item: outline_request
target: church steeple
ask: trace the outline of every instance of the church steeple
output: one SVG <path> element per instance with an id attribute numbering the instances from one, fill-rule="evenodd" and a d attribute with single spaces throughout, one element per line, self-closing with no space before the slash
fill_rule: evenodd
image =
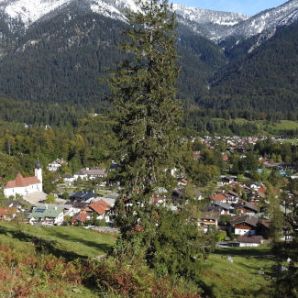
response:
<path id="1" fill-rule="evenodd" d="M 35 163 L 35 169 L 41 169 L 41 165 L 39 160 L 38 159 Z"/>
<path id="2" fill-rule="evenodd" d="M 35 166 L 35 175 L 39 180 L 42 184 L 43 180 L 42 182 L 43 179 L 42 178 L 42 170 L 41 165 L 39 161 L 36 161 Z"/>

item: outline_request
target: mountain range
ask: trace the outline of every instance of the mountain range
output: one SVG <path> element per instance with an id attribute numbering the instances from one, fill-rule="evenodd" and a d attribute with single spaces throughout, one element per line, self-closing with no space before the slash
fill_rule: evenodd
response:
<path id="1" fill-rule="evenodd" d="M 127 24 L 127 12 L 141 10 L 133 0 L 0 0 L 0 96 L 19 99 L 59 102 L 69 102 L 100 106 L 106 95 L 106 83 L 101 79 L 106 77 L 109 70 L 123 57 L 118 47 Z M 243 107 L 248 111 L 253 111 L 259 108 L 262 113 L 278 111 L 288 112 L 290 106 L 297 112 L 298 95 L 296 91 L 298 72 L 297 56 L 298 0 L 291 0 L 280 6 L 249 17 L 241 14 L 192 8 L 174 4 L 172 8 L 176 13 L 178 22 L 178 48 L 180 59 L 179 97 L 194 100 L 203 108 L 214 109 L 221 111 L 234 111 Z M 280 110 L 280 105 L 286 101 L 290 104 Z M 262 103 L 259 107 L 258 100 Z M 242 99 L 245 104 L 241 105 Z"/>

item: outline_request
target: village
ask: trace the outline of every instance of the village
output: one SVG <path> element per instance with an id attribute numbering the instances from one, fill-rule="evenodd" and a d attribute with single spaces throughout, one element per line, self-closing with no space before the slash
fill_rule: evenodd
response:
<path id="1" fill-rule="evenodd" d="M 4 200 L 0 209 L 0 220 L 9 221 L 21 220 L 24 224 L 49 226 L 60 225 L 66 225 L 83 226 L 87 228 L 110 233 L 118 233 L 118 228 L 114 225 L 113 210 L 121 189 L 117 183 L 111 184 L 108 180 L 109 172 L 118 165 L 114 162 L 108 169 L 101 167 L 83 168 L 72 175 L 64 175 L 59 178 L 59 193 L 44 194 L 43 189 L 43 170 L 40 163 L 36 162 L 33 177 L 24 177 L 19 173 L 14 180 L 9 180 L 3 187 Z M 267 186 L 259 178 L 256 182 L 246 172 L 234 175 L 226 171 L 217 177 L 211 190 L 205 191 L 204 188 L 195 187 L 192 198 L 199 210 L 198 221 L 198 228 L 204 233 L 214 233 L 218 247 L 256 247 L 270 242 L 272 235 L 271 225 L 272 221 L 269 210 L 270 201 Z M 232 155 L 236 152 L 244 159 L 249 149 L 265 139 L 261 138 L 243 138 L 237 137 L 217 138 L 205 137 L 191 142 L 198 142 L 212 151 L 220 141 L 225 143 L 225 151 L 221 152 L 222 160 L 228 166 Z M 170 209 L 174 212 L 178 212 L 186 190 L 191 182 L 186 176 L 176 170 L 172 171 L 177 180 L 177 187 L 170 196 L 164 188 L 157 189 L 152 197 L 152 204 L 156 204 Z M 278 173 L 281 179 L 293 181 L 298 178 L 294 166 L 259 156 L 257 172 L 274 171 Z M 279 211 L 285 216 L 291 212 L 291 206 L 288 202 L 295 195 L 289 191 L 277 190 L 283 192 L 284 201 L 279 202 Z M 57 159 L 46 166 L 46 171 L 59 175 L 60 168 L 67 162 L 62 159 Z M 280 236 L 282 241 L 290 241 L 291 237 L 286 230 Z M 193 151 L 193 161 L 201 160 L 201 151 Z"/>

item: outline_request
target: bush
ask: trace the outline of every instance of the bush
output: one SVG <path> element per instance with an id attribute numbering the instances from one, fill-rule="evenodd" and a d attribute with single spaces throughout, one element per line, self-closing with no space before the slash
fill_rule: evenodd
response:
<path id="1" fill-rule="evenodd" d="M 195 285 L 186 283 L 184 280 L 178 280 L 174 285 L 168 277 L 160 278 L 156 277 L 152 271 L 145 265 L 141 263 L 127 264 L 129 263 L 122 263 L 113 258 L 109 258 L 97 263 L 91 263 L 89 269 L 89 280 L 99 288 L 103 292 L 121 296 L 122 297 L 154 297 L 158 298 L 161 297 L 194 298 L 199 298 L 198 290 Z"/>
<path id="2" fill-rule="evenodd" d="M 55 196 L 53 194 L 49 194 L 46 199 L 45 202 L 46 203 L 51 204 L 55 204 L 56 200 Z"/>

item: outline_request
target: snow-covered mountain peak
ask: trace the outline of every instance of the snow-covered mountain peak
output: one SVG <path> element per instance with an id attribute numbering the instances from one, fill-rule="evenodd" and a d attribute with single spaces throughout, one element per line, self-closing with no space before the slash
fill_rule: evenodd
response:
<path id="1" fill-rule="evenodd" d="M 182 17 L 187 20 L 193 22 L 200 24 L 211 23 L 226 26 L 232 26 L 244 20 L 248 19 L 248 17 L 242 14 L 226 12 L 216 11 L 191 7 L 187 7 L 183 5 L 179 4 L 174 4 L 173 7 L 179 17 Z"/>
<path id="2" fill-rule="evenodd" d="M 235 26 L 234 26 L 232 30 L 228 32 L 228 35 L 243 36 L 241 37 L 248 38 L 257 35 L 264 32 L 268 32 L 269 35 L 272 35 L 275 31 L 277 27 L 282 26 L 289 25 L 298 20 L 298 0 L 290 0 L 284 4 L 275 8 L 264 11 Z"/>
<path id="3" fill-rule="evenodd" d="M 7 15 L 13 19 L 20 19 L 24 24 L 28 26 L 29 24 L 33 23 L 45 15 L 66 4 L 72 0 L 9 0 L 11 1 L 5 0 L 0 1 L 0 7 Z"/>
<path id="4" fill-rule="evenodd" d="M 140 11 L 140 8 L 136 1 L 137 0 L 84 0 L 86 1 L 90 1 L 90 7 L 93 12 L 109 17 L 118 19 L 123 21 L 127 20 L 125 16 L 127 11 L 133 12 L 137 12 Z"/>
<path id="5" fill-rule="evenodd" d="M 109 17 L 125 21 L 125 11 L 133 11 L 135 12 L 139 10 L 139 8 L 135 0 L 0 0 L 0 11 L 2 11 L 12 19 L 17 19 L 23 22 L 26 27 L 27 27 L 50 13 L 59 9 L 71 3 L 83 4 L 87 4 L 93 12 Z"/>
<path id="6" fill-rule="evenodd" d="M 260 34 L 273 36 L 278 26 L 288 25 L 298 20 L 298 0 L 291 0 L 280 6 L 263 12 L 249 18 L 242 14 L 209 10 L 191 7 L 187 7 L 179 4 L 173 4 L 173 10 L 176 12 L 178 23 L 187 27 L 193 31 L 216 42 L 222 41 L 231 36 L 236 36 L 239 40 L 248 38 Z M 127 21 L 126 13 L 130 11 L 140 11 L 139 0 L 0 0 L 0 17 L 4 12 L 4 17 L 8 23 L 15 20 L 24 24 L 26 28 L 47 16 L 47 19 L 52 17 L 53 13 L 65 13 L 64 7 L 78 7 L 82 8 L 84 12 L 87 10 L 116 20 Z M 141 0 L 145 2 L 150 0 Z"/>

